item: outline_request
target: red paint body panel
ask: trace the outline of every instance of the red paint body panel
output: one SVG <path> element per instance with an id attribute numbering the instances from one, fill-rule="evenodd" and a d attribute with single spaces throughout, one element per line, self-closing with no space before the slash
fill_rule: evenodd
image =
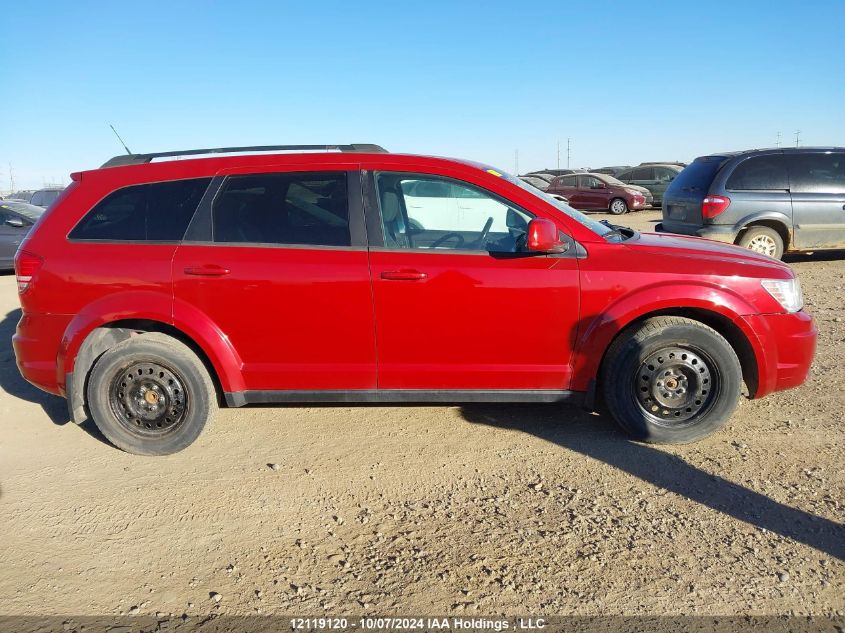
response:
<path id="1" fill-rule="evenodd" d="M 179 247 L 173 262 L 176 320 L 189 321 L 188 305 L 207 316 L 226 336 L 243 363 L 241 369 L 246 390 L 374 389 L 376 385 L 376 364 L 372 299 L 366 250 L 205 245 L 184 245 Z M 232 272 L 220 277 L 190 276 L 183 271 L 187 267 L 208 264 L 223 266 Z"/>
<path id="2" fill-rule="evenodd" d="M 252 390 L 362 390 L 387 389 L 490 390 L 587 390 L 613 337 L 630 322 L 654 312 L 681 308 L 705 310 L 729 320 L 745 335 L 753 351 L 759 376 L 758 396 L 798 384 L 806 378 L 815 345 L 815 329 L 807 313 L 787 314 L 760 285 L 760 278 L 791 279 L 789 266 L 736 247 L 694 238 L 647 234 L 622 242 L 610 242 L 544 200 L 478 165 L 446 159 L 388 154 L 301 154 L 220 157 L 134 165 L 82 172 L 31 232 L 21 248 L 42 258 L 43 264 L 20 299 L 24 313 L 13 341 L 21 373 L 39 387 L 60 395 L 84 339 L 95 327 L 130 318 L 158 321 L 181 331 L 206 353 L 224 392 Z M 94 204 L 119 187 L 165 180 L 268 171 L 357 169 L 436 174 L 470 182 L 549 220 L 579 244 L 580 255 L 505 257 L 495 255 L 371 248 L 323 248 L 206 244 L 118 244 L 67 241 L 67 233 Z"/>
<path id="3" fill-rule="evenodd" d="M 550 257 L 498 258 L 483 254 L 449 254 L 414 251 L 372 251 L 370 255 L 375 301 L 377 343 L 379 363 L 379 389 L 569 389 L 571 343 L 578 320 L 579 287 L 577 260 Z M 419 271 L 426 277 L 415 280 L 382 279 L 383 272 L 395 270 Z"/>
<path id="4" fill-rule="evenodd" d="M 749 330 L 753 332 L 760 341 L 758 359 L 762 361 L 760 369 L 760 384 L 756 396 L 761 397 L 777 391 L 793 388 L 805 382 L 808 376 L 815 351 L 818 331 L 811 317 L 805 311 L 792 314 L 749 315 L 744 317 Z"/>

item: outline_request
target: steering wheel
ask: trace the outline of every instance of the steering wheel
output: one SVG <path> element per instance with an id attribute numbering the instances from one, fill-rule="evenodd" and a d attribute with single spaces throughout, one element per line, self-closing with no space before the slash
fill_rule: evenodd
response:
<path id="1" fill-rule="evenodd" d="M 451 232 L 444 235 L 439 238 L 428 247 L 431 248 L 436 248 L 450 239 L 457 238 L 458 242 L 456 243 L 455 248 L 458 248 L 463 245 L 465 241 L 464 237 L 460 234 L 455 232 Z"/>
<path id="2" fill-rule="evenodd" d="M 473 245 L 473 247 L 479 249 L 483 247 L 485 243 L 491 228 L 494 221 L 493 217 L 488 217 L 479 237 Z"/>

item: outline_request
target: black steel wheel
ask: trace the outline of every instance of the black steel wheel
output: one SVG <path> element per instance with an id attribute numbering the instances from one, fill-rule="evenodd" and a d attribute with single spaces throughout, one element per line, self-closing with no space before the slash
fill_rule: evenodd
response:
<path id="1" fill-rule="evenodd" d="M 87 403 L 92 419 L 106 438 L 119 448 L 131 453 L 146 455 L 166 455 L 182 450 L 196 440 L 217 408 L 217 394 L 207 370 L 193 351 L 178 340 L 159 333 L 143 333 L 132 336 L 109 349 L 96 361 L 89 375 L 87 393 Z"/>
<path id="2" fill-rule="evenodd" d="M 683 443 L 697 440 L 716 431 L 727 421 L 737 405 L 742 383 L 741 367 L 735 351 L 723 336 L 705 324 L 687 318 L 667 316 L 652 318 L 621 333 L 610 347 L 602 363 L 601 383 L 604 400 L 613 418 L 636 439 L 657 443 Z"/>
<path id="3" fill-rule="evenodd" d="M 712 360 L 702 351 L 673 346 L 654 352 L 639 365 L 634 381 L 636 397 L 641 409 L 655 424 L 675 427 L 694 423 L 695 418 L 706 412 L 718 397 L 719 389 L 719 377 Z"/>
<path id="4" fill-rule="evenodd" d="M 117 420 L 131 431 L 154 437 L 175 431 L 184 419 L 188 407 L 187 394 L 180 376 L 170 368 L 158 363 L 144 362 L 133 363 L 120 372 L 116 372 L 110 388 L 110 402 L 112 410 Z"/>

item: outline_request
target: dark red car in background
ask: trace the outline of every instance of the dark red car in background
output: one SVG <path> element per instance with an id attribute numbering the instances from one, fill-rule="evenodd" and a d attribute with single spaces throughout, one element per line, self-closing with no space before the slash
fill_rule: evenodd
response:
<path id="1" fill-rule="evenodd" d="M 590 408 L 599 400 L 633 437 L 652 442 L 689 442 L 716 431 L 731 417 L 744 383 L 754 399 L 804 382 L 815 350 L 816 328 L 803 306 L 799 282 L 788 265 L 746 249 L 692 237 L 650 234 L 597 222 L 534 187 L 493 168 L 465 161 L 388 153 L 375 146 L 346 146 L 331 154 L 323 146 L 240 148 L 119 156 L 97 169 L 80 173 L 22 242 L 14 262 L 23 313 L 12 341 L 22 375 L 39 388 L 67 398 L 74 422 L 90 417 L 113 444 L 131 452 L 158 456 L 183 449 L 198 437 L 220 403 L 236 407 L 253 403 L 574 402 Z M 152 162 L 163 157 L 216 153 L 212 158 Z M 260 149 L 274 154 L 218 155 Z"/>
<path id="2" fill-rule="evenodd" d="M 546 191 L 550 194 L 558 194 L 566 197 L 571 207 L 580 210 L 607 211 L 615 215 L 620 215 L 626 213 L 630 210 L 639 210 L 651 205 L 652 195 L 644 188 L 626 184 L 607 174 L 593 173 L 580 173 L 556 177 Z"/>

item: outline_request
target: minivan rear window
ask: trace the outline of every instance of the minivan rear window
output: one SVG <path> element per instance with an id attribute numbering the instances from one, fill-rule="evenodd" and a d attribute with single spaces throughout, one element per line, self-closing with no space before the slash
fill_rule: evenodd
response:
<path id="1" fill-rule="evenodd" d="M 203 178 L 136 185 L 118 189 L 99 202 L 77 225 L 69 235 L 69 239 L 80 240 L 149 241 L 181 241 L 189 223 L 211 179 Z"/>
<path id="2" fill-rule="evenodd" d="M 706 193 L 720 168 L 726 159 L 724 156 L 705 156 L 696 159 L 679 173 L 672 183 L 671 188 L 675 190 Z"/>

